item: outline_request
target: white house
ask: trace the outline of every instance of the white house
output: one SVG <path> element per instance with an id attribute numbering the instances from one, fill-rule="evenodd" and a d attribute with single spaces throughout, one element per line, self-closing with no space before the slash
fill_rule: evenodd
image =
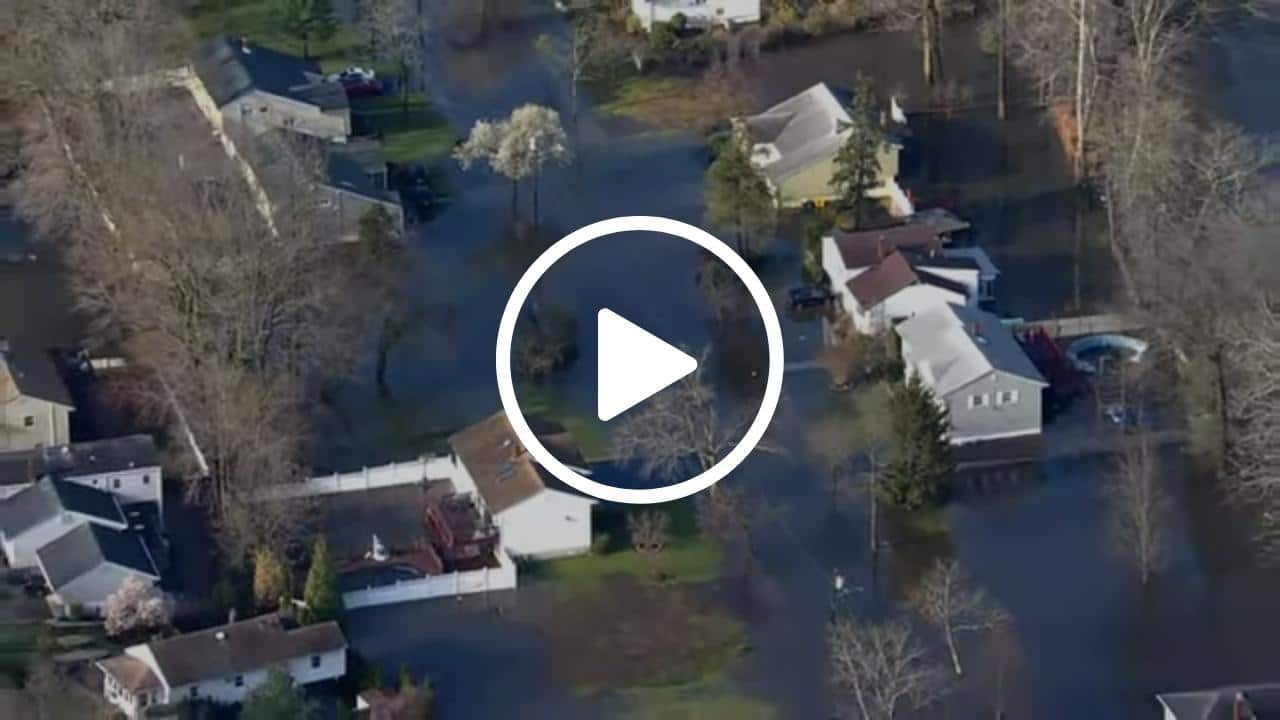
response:
<path id="1" fill-rule="evenodd" d="M 452 479 L 459 493 L 473 493 L 479 497 L 499 529 L 503 547 L 515 557 L 544 558 L 587 553 L 592 541 L 592 508 L 596 501 L 581 495 L 556 479 L 537 464 L 516 437 L 503 411 L 450 436 L 449 443 L 460 463 Z M 531 427 L 543 443 L 567 465 L 582 467 L 585 462 L 568 432 L 556 423 L 530 419 Z"/>
<path id="2" fill-rule="evenodd" d="M 1203 690 L 1158 694 L 1157 700 L 1164 712 L 1163 720 L 1262 720 L 1280 715 L 1280 684 L 1260 684 L 1244 686 L 1235 686 Z"/>
<path id="3" fill-rule="evenodd" d="M 42 445 L 65 443 L 70 440 L 70 414 L 75 410 L 72 398 L 51 356 L 46 353 L 18 354 L 11 350 L 7 340 L 0 340 L 0 451 L 26 450 Z"/>
<path id="4" fill-rule="evenodd" d="M 128 521 L 116 497 L 106 492 L 64 481 L 46 478 L 0 502 L 0 543 L 9 566 L 13 568 L 35 568 L 38 564 L 36 554 L 39 549 L 85 523 L 99 524 L 111 529 L 122 531 L 128 529 Z"/>
<path id="5" fill-rule="evenodd" d="M 646 31 L 651 30 L 654 23 L 670 23 L 678 15 L 684 15 L 689 27 L 702 28 L 717 26 L 729 27 L 739 24 L 760 22 L 761 16 L 761 0 L 632 0 L 632 11 Z"/>
<path id="6" fill-rule="evenodd" d="M 127 577 L 135 575 L 154 583 L 159 582 L 160 574 L 154 558 L 139 534 L 115 529 L 98 523 L 89 522 L 82 524 L 36 550 L 38 566 L 52 594 L 47 600 L 55 608 L 79 607 L 91 615 L 101 615 L 108 596 L 116 591 Z"/>
<path id="7" fill-rule="evenodd" d="M 917 377 L 932 390 L 938 402 L 947 408 L 950 420 L 950 442 L 958 444 L 1039 434 L 1042 426 L 1042 391 L 1048 385 L 1010 332 L 995 316 L 974 308 L 944 303 L 927 309 L 897 325 L 906 377 Z"/>
<path id="8" fill-rule="evenodd" d="M 344 141 L 351 133 L 351 114 L 347 94 L 341 83 L 329 79 L 315 62 L 257 45 L 241 38 L 224 36 L 212 39 L 202 46 L 194 65 L 196 74 L 208 94 L 227 120 L 239 122 L 256 131 L 264 131 L 277 128 L 334 141 Z"/>
<path id="9" fill-rule="evenodd" d="M 992 299 L 998 271 L 982 249 L 977 247 L 951 248 L 945 246 L 946 236 L 932 226 L 921 224 L 905 224 L 888 228 L 827 236 L 822 239 L 822 265 L 840 306 L 859 332 L 870 333 L 880 332 L 934 305 L 947 303 L 973 307 Z"/>
<path id="10" fill-rule="evenodd" d="M 127 502 L 154 502 L 161 505 L 163 498 L 162 473 L 157 448 L 152 437 L 143 433 L 128 436 L 97 441 L 46 446 L 30 450 L 0 453 L 0 499 L 11 496 L 45 476 L 108 491 Z"/>
<path id="11" fill-rule="evenodd" d="M 346 673 L 346 640 L 336 622 L 328 622 L 299 627 L 274 613 L 243 621 L 129 647 L 122 654 L 96 663 L 104 675 L 103 696 L 131 720 L 141 718 L 149 706 L 171 704 L 186 700 L 206 700 L 224 704 L 241 702 L 247 694 L 266 680 L 269 670 L 277 668 L 288 673 L 298 686 L 340 678 Z"/>
<path id="12" fill-rule="evenodd" d="M 847 108 L 853 98 L 846 93 L 837 94 L 826 83 L 819 83 L 757 115 L 735 119 L 735 127 L 746 135 L 752 146 L 752 161 L 767 181 L 781 207 L 797 207 L 810 203 L 821 205 L 837 197 L 839 192 L 833 181 L 836 156 L 849 135 L 847 127 L 851 120 Z M 913 210 L 910 201 L 896 182 L 901 145 L 888 131 L 878 154 L 878 184 L 865 193 L 866 197 L 885 200 L 895 215 L 909 215 Z"/>

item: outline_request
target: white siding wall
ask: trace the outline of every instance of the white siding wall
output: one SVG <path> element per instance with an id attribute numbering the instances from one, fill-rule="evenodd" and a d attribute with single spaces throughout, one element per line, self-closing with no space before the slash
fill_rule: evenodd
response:
<path id="1" fill-rule="evenodd" d="M 923 261 L 918 267 L 924 271 L 960 284 L 965 287 L 967 298 L 956 303 L 977 307 L 979 296 L 979 273 L 978 269 L 946 268 L 929 266 L 927 261 Z"/>
<path id="2" fill-rule="evenodd" d="M 351 133 L 350 110 L 321 111 L 318 107 L 260 91 L 256 91 L 235 100 L 224 108 L 223 112 L 227 119 L 246 123 L 259 129 L 280 128 L 326 139 L 344 141 Z"/>
<path id="3" fill-rule="evenodd" d="M 194 685 L 198 697 L 221 703 L 240 703 L 248 693 L 266 681 L 269 669 L 261 668 L 242 674 L 243 684 L 237 687 L 234 676 L 205 681 Z M 342 677 L 346 672 L 346 653 L 345 648 L 320 655 L 320 667 L 312 668 L 310 655 L 293 659 L 280 668 L 288 671 L 298 686 Z M 176 702 L 190 698 L 192 685 L 172 687 L 163 701 Z"/>
<path id="4" fill-rule="evenodd" d="M 66 480 L 79 484 L 110 492 L 120 498 L 121 502 L 142 502 L 153 501 L 158 503 L 162 502 L 162 489 L 161 470 L 159 466 L 152 466 L 129 469 L 111 473 L 68 476 Z"/>
<path id="5" fill-rule="evenodd" d="M 501 532 L 503 546 L 515 557 L 545 558 L 587 553 L 591 548 L 591 517 L 592 501 L 582 497 L 554 490 L 546 490 L 496 515 L 494 519 Z"/>
<path id="6" fill-rule="evenodd" d="M 0 404 L 0 451 L 32 449 L 40 445 L 52 445 L 65 443 L 70 441 L 69 424 L 70 409 L 46 401 L 19 395 L 14 399 Z M 26 427 L 26 418 L 31 418 L 32 426 Z"/>
<path id="7" fill-rule="evenodd" d="M 632 0 L 632 10 L 647 31 L 654 22 L 669 22 L 677 14 L 684 14 L 688 20 L 690 25 L 694 27 L 759 22 L 761 15 L 761 0 Z"/>

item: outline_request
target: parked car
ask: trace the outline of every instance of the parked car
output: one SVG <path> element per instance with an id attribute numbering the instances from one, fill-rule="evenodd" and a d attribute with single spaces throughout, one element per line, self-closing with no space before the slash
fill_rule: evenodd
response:
<path id="1" fill-rule="evenodd" d="M 828 289 L 806 285 L 799 287 L 793 288 L 788 291 L 789 306 L 793 310 L 823 309 L 831 305 L 834 301 L 835 297 Z"/>
<path id="2" fill-rule="evenodd" d="M 349 97 L 367 97 L 381 95 L 384 91 L 384 87 L 374 71 L 356 67 L 350 67 L 333 75 L 331 79 L 341 84 Z"/>

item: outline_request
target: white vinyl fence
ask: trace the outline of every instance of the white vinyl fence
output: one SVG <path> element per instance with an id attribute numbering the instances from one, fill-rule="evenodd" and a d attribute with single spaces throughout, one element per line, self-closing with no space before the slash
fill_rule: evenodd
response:
<path id="1" fill-rule="evenodd" d="M 417 484 L 429 479 L 433 480 L 454 479 L 459 475 L 458 463 L 452 456 L 424 456 L 414 460 L 394 463 L 372 468 L 367 467 L 352 472 L 312 477 L 302 482 L 267 487 L 258 499 L 269 500 L 288 499 L 367 490 L 402 485 Z"/>
<path id="2" fill-rule="evenodd" d="M 449 597 L 516 588 L 517 576 L 515 565 L 503 549 L 498 549 L 496 556 L 499 562 L 499 567 L 399 581 L 394 584 L 350 591 L 343 594 L 344 605 L 346 609 L 369 607 L 441 597 Z"/>

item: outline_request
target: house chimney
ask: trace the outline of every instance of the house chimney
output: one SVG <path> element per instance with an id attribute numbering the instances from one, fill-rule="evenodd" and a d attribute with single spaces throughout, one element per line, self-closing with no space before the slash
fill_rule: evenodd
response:
<path id="1" fill-rule="evenodd" d="M 7 355 L 11 352 L 11 348 L 9 339 L 5 336 L 0 336 L 0 355 Z"/>
<path id="2" fill-rule="evenodd" d="M 229 609 L 228 614 L 227 624 L 235 624 L 237 617 L 237 609 L 233 607 Z"/>
<path id="3" fill-rule="evenodd" d="M 886 255 L 886 251 L 884 239 L 884 235 L 877 235 L 877 255 L 878 259 L 883 260 Z"/>

